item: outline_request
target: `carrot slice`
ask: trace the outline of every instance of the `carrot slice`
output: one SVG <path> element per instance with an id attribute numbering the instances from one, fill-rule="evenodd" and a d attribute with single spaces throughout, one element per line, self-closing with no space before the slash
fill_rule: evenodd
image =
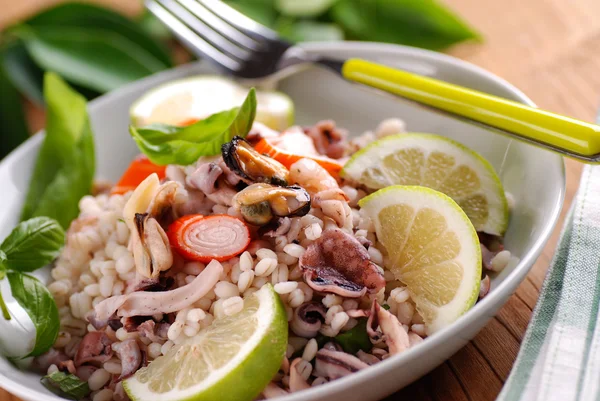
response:
<path id="1" fill-rule="evenodd" d="M 141 155 L 132 162 L 119 181 L 111 190 L 110 194 L 124 194 L 135 189 L 140 183 L 153 173 L 157 173 L 159 179 L 163 179 L 165 176 L 166 166 L 160 166 L 153 164 L 146 156 Z"/>
<path id="2" fill-rule="evenodd" d="M 180 127 L 185 127 L 193 124 L 201 120 L 195 118 L 191 118 L 189 119 L 184 121 L 180 123 L 179 124 Z"/>
<path id="3" fill-rule="evenodd" d="M 186 259 L 207 263 L 212 260 L 223 261 L 233 258 L 243 252 L 248 246 L 250 242 L 250 233 L 245 223 L 234 217 L 227 215 L 217 215 L 205 216 L 196 214 L 181 217 L 169 226 L 167 233 L 171 246 L 182 256 Z"/>
<path id="4" fill-rule="evenodd" d="M 307 154 L 297 154 L 277 146 L 270 141 L 264 138 L 262 138 L 254 147 L 257 152 L 268 155 L 288 168 L 297 161 L 303 158 L 308 158 L 315 161 L 333 175 L 337 175 L 344 165 L 334 159 L 322 156 Z"/>

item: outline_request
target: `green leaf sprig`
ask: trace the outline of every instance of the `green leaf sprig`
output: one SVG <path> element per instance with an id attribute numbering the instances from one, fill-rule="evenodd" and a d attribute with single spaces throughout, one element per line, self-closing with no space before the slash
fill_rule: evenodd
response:
<path id="1" fill-rule="evenodd" d="M 275 30 L 281 35 L 292 42 L 307 41 L 325 41 L 349 39 L 354 40 L 375 41 L 410 45 L 435 50 L 440 50 L 457 43 L 467 40 L 479 39 L 479 35 L 439 0 L 260 0 L 226 0 L 227 3 L 246 15 Z"/>
<path id="2" fill-rule="evenodd" d="M 155 124 L 142 128 L 130 127 L 130 133 L 141 151 L 154 163 L 158 165 L 176 164 L 181 165 L 188 165 L 194 163 L 202 156 L 210 156 L 220 154 L 222 145 L 230 141 L 235 136 L 245 137 L 250 130 L 256 115 L 257 103 L 255 89 L 251 88 L 241 107 L 218 113 L 186 127 L 180 127 L 161 124 Z"/>
<path id="3" fill-rule="evenodd" d="M 69 374 L 59 371 L 44 376 L 41 380 L 45 387 L 61 396 L 65 396 L 71 399 L 80 400 L 89 395 L 91 391 L 87 382 L 83 381 L 73 374 Z"/>
<path id="4" fill-rule="evenodd" d="M 173 63 L 166 42 L 171 39 L 164 26 L 147 12 L 139 22 L 127 18 L 109 9 L 86 3 L 65 3 L 47 9 L 19 24 L 9 27 L 0 33 L 0 133 L 0 159 L 29 137 L 29 131 L 26 124 L 21 99 L 21 94 L 39 106 L 44 105 L 43 92 L 43 77 L 45 71 L 53 71 L 65 79 L 88 98 L 94 98 L 100 94 L 159 71 L 172 67 Z"/>
<path id="5" fill-rule="evenodd" d="M 339 334 L 333 340 L 340 345 L 345 352 L 355 355 L 360 350 L 367 352 L 369 352 L 373 346 L 370 340 L 366 329 L 367 325 L 367 318 L 360 318 L 356 326 L 349 330 Z"/>
<path id="6" fill-rule="evenodd" d="M 18 224 L 0 246 L 0 280 L 6 277 L 8 279 L 12 295 L 19 305 L 25 310 L 32 321 L 36 330 L 36 340 L 33 348 L 27 356 L 37 356 L 47 351 L 54 343 L 59 331 L 60 320 L 57 306 L 49 290 L 34 276 L 27 274 L 47 265 L 58 256 L 65 240 L 65 233 L 59 222 L 47 217 L 36 217 Z M 11 315 L 0 293 L 0 307 L 4 319 L 11 320 Z"/>
<path id="7" fill-rule="evenodd" d="M 87 111 L 86 99 L 67 85 L 59 76 L 53 73 L 46 73 L 44 81 L 44 93 L 47 109 L 46 136 L 39 152 L 21 216 L 22 220 L 37 216 L 47 216 L 55 219 L 66 229 L 79 212 L 78 204 L 80 199 L 91 191 L 95 168 L 94 142 Z"/>

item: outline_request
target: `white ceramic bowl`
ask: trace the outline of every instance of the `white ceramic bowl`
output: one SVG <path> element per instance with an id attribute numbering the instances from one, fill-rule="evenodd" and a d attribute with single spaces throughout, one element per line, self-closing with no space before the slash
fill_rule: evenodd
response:
<path id="1" fill-rule="evenodd" d="M 558 218 L 563 201 L 565 182 L 564 163 L 558 155 L 485 131 L 477 127 L 444 117 L 389 96 L 344 81 L 329 71 L 313 68 L 287 78 L 278 86 L 295 100 L 297 123 L 312 124 L 321 119 L 333 119 L 356 135 L 373 128 L 384 118 L 397 117 L 404 119 L 410 131 L 439 133 L 459 141 L 478 151 L 491 162 L 498 172 L 507 191 L 514 197 L 515 205 L 504 244 L 518 259 L 493 280 L 490 294 L 455 323 L 427 339 L 417 347 L 343 379 L 291 395 L 285 399 L 291 401 L 326 400 L 373 401 L 390 394 L 432 370 L 469 341 L 501 307 L 525 277 L 544 246 Z M 401 46 L 348 42 L 344 43 L 317 43 L 304 46 L 311 53 L 343 58 L 359 57 L 434 77 L 529 104 L 530 100 L 514 87 L 490 73 L 464 62 L 442 54 Z M 190 75 L 212 72 L 205 64 L 193 64 L 167 71 L 132 84 L 93 101 L 89 107 L 95 135 L 98 177 L 116 180 L 138 150 L 127 133 L 129 105 L 149 89 L 161 83 Z M 37 134 L 0 163 L 0 182 L 3 186 L 0 201 L 0 238 L 5 237 L 16 223 L 42 136 Z M 0 358 L 0 386 L 29 401 L 61 400 L 42 387 L 37 375 L 19 370 Z M 13 327 L 0 326 L 0 340 L 13 349 L 23 345 L 23 333 L 18 331 L 13 320 Z M 18 307 L 9 299 L 9 308 Z M 8 294 L 5 283 L 1 293 Z"/>

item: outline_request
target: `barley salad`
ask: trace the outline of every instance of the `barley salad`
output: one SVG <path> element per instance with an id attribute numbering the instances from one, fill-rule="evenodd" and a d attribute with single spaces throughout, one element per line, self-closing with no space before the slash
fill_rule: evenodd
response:
<path id="1" fill-rule="evenodd" d="M 506 267 L 511 256 L 501 243 L 508 220 L 508 201 L 496 174 L 483 158 L 460 144 L 434 134 L 407 133 L 402 119 L 389 118 L 370 131 L 351 138 L 346 130 L 327 120 L 308 127 L 292 125 L 293 104 L 284 94 L 253 91 L 217 77 L 198 77 L 155 89 L 133 106 L 131 133 L 141 152 L 117 183 L 96 182 L 92 193 L 79 198 L 77 216 L 67 224 L 64 247 L 52 253 L 52 281 L 47 287 L 56 305 L 60 326 L 52 343 L 35 357 L 32 368 L 44 373 L 47 386 L 73 398 L 96 401 L 212 399 L 251 400 L 277 398 L 343 377 L 414 347 L 458 318 L 490 291 L 490 276 Z M 225 89 L 229 96 L 217 106 L 193 100 L 208 86 Z"/>

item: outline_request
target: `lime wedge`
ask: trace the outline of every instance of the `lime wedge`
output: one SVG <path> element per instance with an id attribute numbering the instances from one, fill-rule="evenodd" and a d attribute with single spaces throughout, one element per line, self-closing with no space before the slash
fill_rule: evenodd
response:
<path id="1" fill-rule="evenodd" d="M 172 348 L 167 354 L 156 359 L 129 379 L 125 380 L 123 386 L 132 400 L 139 401 L 153 400 L 170 401 L 192 400 L 205 401 L 250 401 L 256 398 L 278 370 L 286 351 L 288 327 L 286 315 L 282 302 L 269 283 L 245 300 L 243 310 L 236 315 L 217 320 L 211 325 L 197 335 Z"/>
<path id="2" fill-rule="evenodd" d="M 375 192 L 358 202 L 362 209 L 374 222 L 378 239 L 384 246 L 388 254 L 388 259 L 385 267 L 393 273 L 395 277 L 406 285 L 419 312 L 424 319 L 428 334 L 435 332 L 450 324 L 474 305 L 478 297 L 482 267 L 480 247 L 476 231 L 463 210 L 449 197 L 440 192 L 425 187 L 411 186 L 392 186 Z"/>
<path id="3" fill-rule="evenodd" d="M 158 123 L 177 125 L 193 120 L 203 119 L 213 114 L 242 105 L 249 89 L 221 76 L 196 76 L 166 83 L 146 93 L 130 107 L 130 117 L 133 125 L 141 126 Z M 256 120 L 277 131 L 281 131 L 294 123 L 294 106 L 292 100 L 286 95 L 280 92 L 270 91 L 257 91 L 257 98 L 258 102 Z"/>
<path id="4" fill-rule="evenodd" d="M 459 143 L 439 135 L 429 134 L 411 133 L 390 136 L 374 142 L 354 155 L 346 164 L 341 174 L 372 189 L 378 189 L 393 185 L 416 185 L 425 186 L 442 192 L 454 199 L 470 218 L 476 230 L 496 235 L 502 235 L 506 230 L 508 223 L 508 207 L 503 187 L 492 166 L 479 154 Z"/>

